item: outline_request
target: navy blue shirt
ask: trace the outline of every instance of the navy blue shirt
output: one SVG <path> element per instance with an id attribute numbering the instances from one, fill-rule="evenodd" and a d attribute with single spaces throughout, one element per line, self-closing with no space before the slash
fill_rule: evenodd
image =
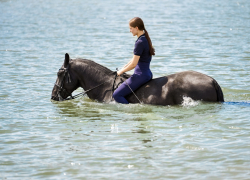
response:
<path id="1" fill-rule="evenodd" d="M 151 54 L 150 54 L 148 42 L 144 34 L 140 36 L 135 43 L 134 54 L 135 55 L 141 56 L 140 57 L 139 62 L 145 62 L 150 63 L 150 62 L 152 58 Z"/>

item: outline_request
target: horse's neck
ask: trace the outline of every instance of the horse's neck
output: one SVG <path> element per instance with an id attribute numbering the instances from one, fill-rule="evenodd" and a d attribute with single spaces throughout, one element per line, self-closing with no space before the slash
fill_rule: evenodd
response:
<path id="1" fill-rule="evenodd" d="M 100 101 L 109 101 L 112 96 L 113 90 L 112 92 L 113 86 L 113 85 L 117 86 L 121 82 L 126 80 L 129 76 L 130 75 L 124 75 L 123 77 L 119 76 L 121 77 L 115 79 L 115 74 L 110 70 L 106 68 L 105 67 L 91 61 L 90 62 L 80 61 L 79 62 L 79 63 L 74 64 L 76 65 L 75 70 L 78 76 L 79 83 L 80 87 L 81 87 L 86 91 L 91 90 L 86 94 L 92 99 L 96 99 Z"/>
<path id="2" fill-rule="evenodd" d="M 85 90 L 91 89 L 92 88 L 98 85 L 107 81 L 107 83 L 110 79 L 111 74 L 106 72 L 103 72 L 102 69 L 99 68 L 100 65 L 86 62 L 82 62 L 77 69 L 78 72 L 77 73 L 79 77 L 78 77 L 80 82 L 80 86 Z M 111 70 L 110 72 L 112 72 Z"/>

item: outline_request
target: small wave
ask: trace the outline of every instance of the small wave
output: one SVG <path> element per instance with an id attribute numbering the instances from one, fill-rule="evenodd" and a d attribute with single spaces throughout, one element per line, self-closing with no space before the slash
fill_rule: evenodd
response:
<path id="1" fill-rule="evenodd" d="M 196 106 L 199 104 L 199 101 L 196 101 L 189 97 L 185 97 L 184 95 L 183 100 L 183 101 L 181 105 L 185 107 Z"/>

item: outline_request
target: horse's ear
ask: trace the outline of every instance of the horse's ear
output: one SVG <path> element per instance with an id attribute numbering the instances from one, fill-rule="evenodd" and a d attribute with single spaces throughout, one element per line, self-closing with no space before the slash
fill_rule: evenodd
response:
<path id="1" fill-rule="evenodd" d="M 69 63 L 70 59 L 70 58 L 68 53 L 66 53 L 65 56 L 64 66 L 66 69 Z"/>

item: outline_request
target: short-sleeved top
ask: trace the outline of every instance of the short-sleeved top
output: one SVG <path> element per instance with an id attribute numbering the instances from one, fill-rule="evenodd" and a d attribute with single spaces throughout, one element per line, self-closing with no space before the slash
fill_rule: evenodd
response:
<path id="1" fill-rule="evenodd" d="M 149 50 L 149 45 L 147 40 L 145 36 L 145 34 L 142 35 L 136 40 L 135 45 L 134 51 L 134 55 L 136 55 L 140 56 L 139 62 L 143 62 L 150 63 L 150 62 L 152 58 L 152 57 Z"/>

